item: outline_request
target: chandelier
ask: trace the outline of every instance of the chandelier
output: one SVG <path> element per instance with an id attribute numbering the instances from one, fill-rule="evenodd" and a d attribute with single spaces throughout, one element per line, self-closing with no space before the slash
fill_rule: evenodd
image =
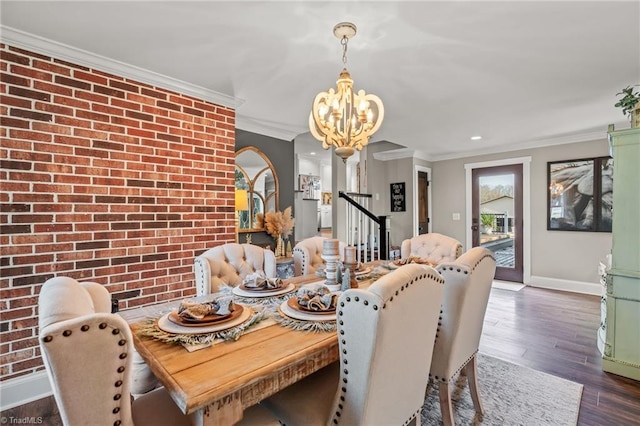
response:
<path id="1" fill-rule="evenodd" d="M 328 149 L 332 146 L 336 147 L 335 152 L 345 162 L 356 150 L 360 150 L 369 143 L 369 139 L 379 128 L 384 118 L 384 108 L 380 98 L 372 94 L 366 94 L 364 90 L 360 90 L 355 94 L 353 88 L 353 81 L 346 68 L 347 58 L 347 43 L 356 33 L 356 26 L 348 22 L 343 22 L 336 25 L 333 30 L 334 35 L 341 40 L 343 51 L 342 59 L 344 67 L 337 81 L 337 90 L 331 88 L 326 92 L 321 92 L 315 97 L 309 119 L 309 126 L 312 135 L 321 142 L 324 149 Z"/>

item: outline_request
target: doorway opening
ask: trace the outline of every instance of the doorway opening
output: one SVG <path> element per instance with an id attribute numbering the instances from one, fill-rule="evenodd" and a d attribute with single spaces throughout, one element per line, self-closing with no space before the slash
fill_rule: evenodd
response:
<path id="1" fill-rule="evenodd" d="M 466 247 L 482 246 L 492 251 L 496 259 L 496 279 L 524 283 L 530 280 L 530 237 L 529 214 L 529 189 L 530 157 L 516 159 L 510 159 L 491 162 L 469 164 L 465 165 L 467 176 L 467 234 Z"/>
<path id="2" fill-rule="evenodd" d="M 511 281 L 522 282 L 523 271 L 522 260 L 522 164 L 473 169 L 472 174 L 472 215 L 473 247 L 480 246 L 489 249 L 496 259 L 496 278 Z"/>
<path id="3" fill-rule="evenodd" d="M 432 232 L 432 224 L 430 219 L 432 216 L 430 181 L 431 183 L 431 169 L 423 166 L 415 165 L 414 169 L 413 190 L 414 209 L 413 218 L 413 229 L 412 236 Z"/>

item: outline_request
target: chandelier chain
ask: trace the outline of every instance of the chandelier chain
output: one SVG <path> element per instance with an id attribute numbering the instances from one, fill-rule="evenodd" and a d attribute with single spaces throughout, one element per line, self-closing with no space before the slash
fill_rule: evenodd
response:
<path id="1" fill-rule="evenodd" d="M 347 59 L 347 45 L 349 40 L 348 37 L 344 36 L 343 36 L 341 40 L 341 42 L 343 49 L 342 61 L 346 69 Z"/>

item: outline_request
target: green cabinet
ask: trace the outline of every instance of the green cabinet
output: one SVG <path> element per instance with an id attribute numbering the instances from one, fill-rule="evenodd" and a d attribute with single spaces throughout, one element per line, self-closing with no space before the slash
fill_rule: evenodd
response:
<path id="1" fill-rule="evenodd" d="M 640 127 L 609 132 L 609 140 L 614 158 L 613 184 L 612 265 L 606 276 L 606 333 L 603 360 L 603 370 L 640 381 Z"/>

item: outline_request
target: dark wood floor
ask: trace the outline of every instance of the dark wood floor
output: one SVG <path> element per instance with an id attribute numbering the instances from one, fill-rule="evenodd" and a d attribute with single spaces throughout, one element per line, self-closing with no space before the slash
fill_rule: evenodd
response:
<path id="1" fill-rule="evenodd" d="M 579 383 L 584 385 L 578 425 L 640 425 L 640 382 L 603 372 L 601 357 L 596 344 L 596 334 L 600 321 L 600 297 L 526 287 L 518 292 L 493 289 L 486 315 L 480 347 L 481 352 Z"/>
<path id="2" fill-rule="evenodd" d="M 593 426 L 640 425 L 640 382 L 602 372 L 600 355 L 596 345 L 596 333 L 600 319 L 600 297 L 561 292 L 528 287 L 518 292 L 496 289 L 492 290 L 484 327 L 480 350 L 484 353 L 579 383 L 584 385 L 578 425 Z M 43 416 L 43 425 L 54 426 L 62 425 L 52 399 L 48 398 L 3 412 L 1 416 L 18 418 Z"/>

